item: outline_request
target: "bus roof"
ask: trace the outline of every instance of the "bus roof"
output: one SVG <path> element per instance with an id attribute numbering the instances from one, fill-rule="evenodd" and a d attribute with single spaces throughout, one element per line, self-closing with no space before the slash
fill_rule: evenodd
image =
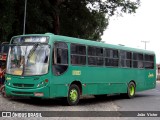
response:
<path id="1" fill-rule="evenodd" d="M 71 37 L 58 35 L 55 35 L 51 33 L 48 33 L 44 34 L 30 34 L 15 36 L 13 37 L 28 36 L 49 36 L 51 38 L 49 42 L 52 43 L 56 40 L 57 41 L 61 41 L 74 43 L 87 45 L 92 46 L 102 47 L 106 48 L 119 49 L 123 50 L 136 52 L 140 53 L 155 54 L 153 51 L 146 50 L 134 48 L 123 46 L 119 45 L 115 45 L 104 43 L 91 40 L 82 39 L 78 38 Z"/>
<path id="2" fill-rule="evenodd" d="M 119 45 L 114 45 L 100 42 L 89 40 L 82 39 L 70 37 L 56 35 L 53 37 L 57 40 L 61 40 L 60 41 L 62 40 L 68 42 L 76 43 L 88 45 L 93 46 L 103 47 L 107 48 L 118 49 L 129 51 L 131 51 L 143 53 L 156 54 L 152 51 L 151 51 L 140 49 L 128 47 Z"/>

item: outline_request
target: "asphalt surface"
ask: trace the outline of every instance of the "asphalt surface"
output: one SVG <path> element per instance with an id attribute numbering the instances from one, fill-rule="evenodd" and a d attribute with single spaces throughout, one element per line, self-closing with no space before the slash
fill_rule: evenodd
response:
<path id="1" fill-rule="evenodd" d="M 60 99 L 56 99 L 36 100 L 24 98 L 13 98 L 11 99 L 7 98 L 3 98 L 0 94 L 0 111 L 115 111 L 114 114 L 121 114 L 121 111 L 160 111 L 160 82 L 157 82 L 157 87 L 154 89 L 146 91 L 136 93 L 136 96 L 132 99 L 126 99 L 118 95 L 107 96 L 102 99 L 98 99 L 92 96 L 84 97 L 82 98 L 77 106 L 67 106 L 63 103 L 64 101 Z M 123 117 L 83 117 L 70 117 L 72 118 L 64 117 L 59 117 L 49 118 L 45 117 L 47 118 L 31 118 L 34 119 L 40 119 L 38 120 L 45 119 L 56 119 L 60 120 L 67 119 L 84 119 L 91 120 L 98 119 L 117 120 L 121 119 L 124 120 L 131 119 L 135 120 L 136 119 L 132 117 L 131 118 Z M 141 117 L 136 117 L 136 118 L 146 120 L 146 119 L 157 120 L 155 119 L 160 120 L 160 117 L 147 117 L 149 118 L 144 117 L 140 118 Z M 0 119 L 9 120 L 7 119 L 16 120 L 18 119 L 16 118 L 0 118 Z M 28 118 L 17 118 L 23 120 Z"/>
<path id="2" fill-rule="evenodd" d="M 143 110 L 148 111 L 160 111 L 160 82 L 157 82 L 157 86 L 156 89 L 149 90 L 141 92 L 136 93 L 136 95 L 133 99 L 129 100 L 131 99 L 117 99 L 119 100 L 114 99 L 113 101 L 117 106 L 119 111 L 145 111 Z"/>

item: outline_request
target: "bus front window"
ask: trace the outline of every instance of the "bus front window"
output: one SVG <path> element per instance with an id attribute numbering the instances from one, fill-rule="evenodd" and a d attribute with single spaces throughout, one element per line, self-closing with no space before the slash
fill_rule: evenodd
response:
<path id="1" fill-rule="evenodd" d="M 18 75 L 30 76 L 31 75 L 40 75 L 48 73 L 48 69 L 49 59 L 50 50 L 48 45 L 33 45 L 31 46 L 14 46 L 10 47 L 9 54 L 8 52 L 7 68 L 6 72 L 9 74 Z"/>

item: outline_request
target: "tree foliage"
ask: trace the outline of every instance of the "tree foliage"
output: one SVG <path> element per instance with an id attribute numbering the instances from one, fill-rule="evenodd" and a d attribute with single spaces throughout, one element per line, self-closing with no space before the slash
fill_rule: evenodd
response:
<path id="1" fill-rule="evenodd" d="M 104 30 L 105 30 L 109 23 L 108 21 L 110 17 L 116 14 L 129 13 L 135 13 L 139 5 L 140 1 L 130 0 L 27 0 L 27 6 L 26 29 L 26 34 L 51 32 L 55 34 L 59 34 L 69 36 L 82 38 L 96 40 L 100 40 Z M 24 10 L 24 6 L 25 0 L 0 0 L 0 37 L 1 41 L 8 41 L 14 35 L 22 34 L 23 32 Z"/>

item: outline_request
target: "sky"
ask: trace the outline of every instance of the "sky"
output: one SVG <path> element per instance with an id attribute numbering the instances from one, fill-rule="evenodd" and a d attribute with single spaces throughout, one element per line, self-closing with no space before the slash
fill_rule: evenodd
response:
<path id="1" fill-rule="evenodd" d="M 145 45 L 143 41 L 148 41 L 148 43 L 146 43 L 146 49 L 154 51 L 156 54 L 156 59 L 157 63 L 160 63 L 160 12 L 159 14 L 160 10 L 159 4 L 160 6 L 160 0 L 141 0 L 141 6 L 137 9 L 136 13 L 132 14 L 123 14 L 123 17 L 120 17 L 114 16 L 110 18 L 109 25 L 105 31 L 104 30 L 104 34 L 102 37 L 102 41 L 104 41 L 106 43 L 118 45 L 119 44 L 126 45 L 124 46 L 136 48 L 145 49 Z"/>

